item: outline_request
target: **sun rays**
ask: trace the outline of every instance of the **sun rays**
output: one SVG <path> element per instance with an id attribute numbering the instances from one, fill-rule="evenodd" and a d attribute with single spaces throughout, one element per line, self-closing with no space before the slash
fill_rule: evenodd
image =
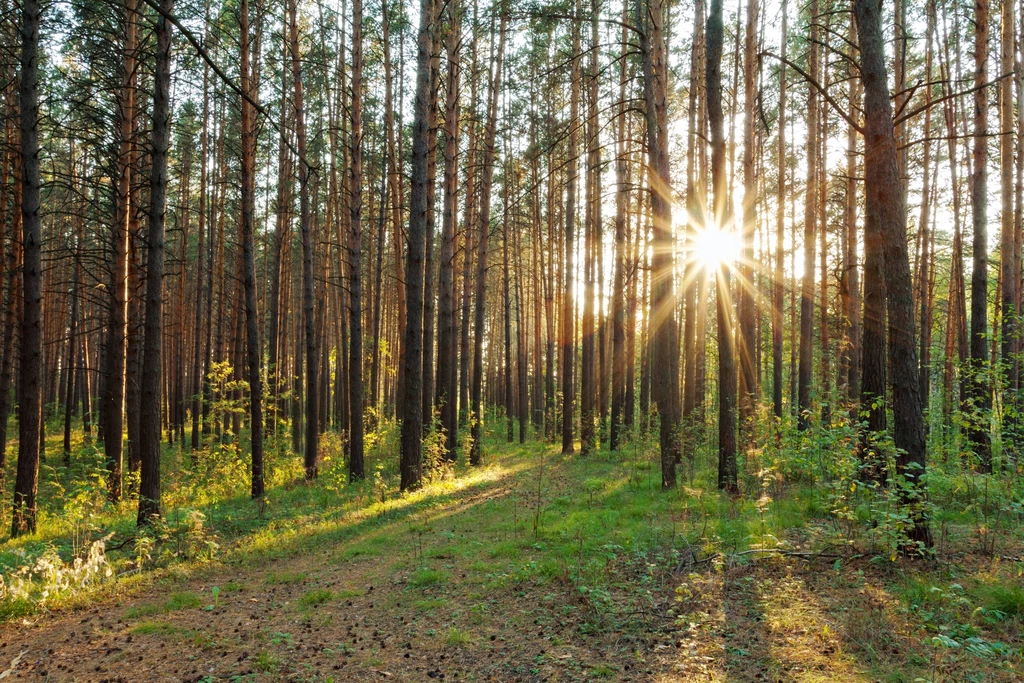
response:
<path id="1" fill-rule="evenodd" d="M 724 230 L 710 224 L 695 235 L 693 246 L 694 261 L 708 271 L 714 271 L 721 267 L 729 267 L 738 262 L 741 250 L 739 237 L 734 231 Z"/>

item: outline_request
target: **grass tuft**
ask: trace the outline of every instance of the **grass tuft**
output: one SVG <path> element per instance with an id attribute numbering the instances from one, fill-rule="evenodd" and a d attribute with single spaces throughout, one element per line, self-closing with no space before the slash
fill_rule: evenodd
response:
<path id="1" fill-rule="evenodd" d="M 335 599 L 335 594 L 330 589 L 315 589 L 305 593 L 300 599 L 300 604 L 306 607 L 318 607 Z"/>

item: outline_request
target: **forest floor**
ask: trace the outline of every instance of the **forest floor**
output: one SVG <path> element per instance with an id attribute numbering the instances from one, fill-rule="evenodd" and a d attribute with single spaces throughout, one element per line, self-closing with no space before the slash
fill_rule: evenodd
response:
<path id="1" fill-rule="evenodd" d="M 1021 560 L 1006 556 L 1009 546 L 986 558 L 970 551 L 967 532 L 945 525 L 942 556 L 936 560 L 890 559 L 830 542 L 826 511 L 816 508 L 807 489 L 793 489 L 766 502 L 722 499 L 698 478 L 674 493 L 660 492 L 654 449 L 631 446 L 622 453 L 564 456 L 547 444 L 506 445 L 491 439 L 483 468 L 462 468 L 406 497 L 389 490 L 378 477 L 360 487 L 330 487 L 293 481 L 270 488 L 265 509 L 243 500 L 206 512 L 222 546 L 214 557 L 130 574 L 49 609 L 10 617 L 0 628 L 0 678 L 47 681 L 908 681 L 1020 681 L 1024 592 Z M 232 517 L 248 517 L 246 532 L 231 536 Z M 759 552 L 773 546 L 791 554 Z"/>

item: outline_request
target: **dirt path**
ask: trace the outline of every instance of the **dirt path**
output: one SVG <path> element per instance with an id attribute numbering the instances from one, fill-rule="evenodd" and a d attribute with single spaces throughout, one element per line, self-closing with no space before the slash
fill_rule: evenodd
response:
<path id="1" fill-rule="evenodd" d="M 480 555 L 452 554 L 445 547 L 454 534 L 472 534 L 473 509 L 483 501 L 508 493 L 497 484 L 460 496 L 454 505 L 438 508 L 427 530 L 414 533 L 409 518 L 397 517 L 388 533 L 366 532 L 363 537 L 383 538 L 379 551 L 353 554 L 338 546 L 304 539 L 302 552 L 290 558 L 251 566 L 220 566 L 203 571 L 204 576 L 159 580 L 119 603 L 109 598 L 85 608 L 44 614 L 0 626 L 0 671 L 21 654 L 9 677 L 13 680 L 58 681 L 464 681 L 648 680 L 655 673 L 637 653 L 650 646 L 616 633 L 580 633 L 585 607 L 558 578 L 543 585 L 510 577 L 496 577 L 481 568 Z M 479 530 L 481 544 L 490 543 L 485 530 Z M 212 588 L 219 589 L 215 607 Z"/>

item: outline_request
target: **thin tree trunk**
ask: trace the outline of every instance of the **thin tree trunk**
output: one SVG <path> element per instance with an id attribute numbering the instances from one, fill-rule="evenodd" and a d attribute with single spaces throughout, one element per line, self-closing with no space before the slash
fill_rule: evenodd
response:
<path id="1" fill-rule="evenodd" d="M 738 492 L 736 453 L 736 369 L 731 327 L 731 300 L 728 269 L 720 266 L 716 275 L 716 295 L 719 359 L 719 430 L 718 487 L 730 493 Z M 723 134 L 721 71 L 721 59 L 723 38 L 722 5 L 721 0 L 712 0 L 707 25 L 707 106 L 711 132 L 713 205 L 716 225 L 727 226 L 728 207 L 726 202 L 725 145 Z"/>
<path id="2" fill-rule="evenodd" d="M 757 338 L 755 334 L 756 327 L 757 301 L 754 279 L 754 241 L 757 219 L 757 178 L 755 168 L 755 156 L 756 146 L 754 117 L 758 90 L 757 49 L 758 0 L 747 0 L 745 35 L 744 78 L 744 124 L 743 181 L 744 185 L 743 216 L 741 227 L 741 249 L 738 272 L 738 323 L 739 341 L 737 350 L 740 363 L 739 420 L 744 430 L 753 419 L 755 404 L 759 390 L 756 363 Z"/>
<path id="3" fill-rule="evenodd" d="M 1015 246 L 1017 239 L 1014 221 L 1014 164 L 1015 146 L 1014 123 L 1014 78 L 1005 78 L 999 82 L 999 105 L 1000 119 L 999 138 L 1001 207 L 1000 212 L 1000 253 L 1002 330 L 1001 339 L 1001 369 L 1003 406 L 1003 444 L 1007 456 L 1015 455 L 1019 440 L 1017 433 L 1016 359 L 1015 355 L 1019 334 L 1019 323 L 1017 307 L 1020 275 L 1016 266 Z M 1000 52 L 1001 56 L 1000 74 L 1013 72 L 1016 53 L 1014 1 L 1002 0 Z"/>
<path id="4" fill-rule="evenodd" d="M 785 289 L 783 264 L 784 259 L 785 207 L 787 184 L 787 158 L 785 128 L 786 124 L 787 86 L 786 69 L 788 29 L 788 1 L 783 0 L 781 12 L 782 18 L 780 45 L 782 61 L 779 66 L 779 104 L 777 152 L 777 177 L 776 235 L 773 283 L 772 338 L 773 370 L 773 412 L 777 420 L 781 421 L 783 417 L 783 353 L 784 303 Z"/>
<path id="5" fill-rule="evenodd" d="M 442 229 L 439 262 L 438 295 L 439 316 L 438 323 L 436 402 L 440 407 L 440 424 L 443 431 L 446 459 L 451 462 L 456 461 L 458 438 L 456 362 L 457 358 L 456 338 L 457 326 L 454 309 L 455 289 L 455 245 L 458 202 L 459 88 L 460 71 L 461 7 L 457 2 L 447 7 L 447 29 L 445 45 L 447 65 L 446 93 L 444 123 L 444 171 Z"/>
<path id="6" fill-rule="evenodd" d="M 971 360 L 968 382 L 971 411 L 968 428 L 968 436 L 981 472 L 991 471 L 991 448 L 989 430 L 991 402 L 991 389 L 987 375 L 987 346 L 988 272 L 987 214 L 988 192 L 987 188 L 988 144 L 988 91 L 984 86 L 988 77 L 989 0 L 975 0 L 975 31 L 974 114 L 973 174 L 971 180 L 971 194 L 973 229 L 973 268 L 971 282 L 970 356 Z"/>
<path id="7" fill-rule="evenodd" d="M 362 92 L 362 0 L 352 0 L 352 98 L 350 107 L 351 121 L 350 181 L 351 223 L 349 238 L 349 309 L 350 323 L 349 358 L 349 481 L 358 481 L 364 479 L 363 410 L 363 394 L 362 305 L 361 263 L 362 259 Z"/>
<path id="8" fill-rule="evenodd" d="M 628 7 L 623 7 L 623 25 L 621 39 L 621 57 L 619 67 L 619 99 L 617 107 L 616 172 L 616 205 L 614 243 L 613 284 L 611 309 L 613 346 L 612 357 L 612 377 L 611 418 L 609 446 L 613 452 L 619 449 L 626 390 L 624 385 L 626 374 L 626 324 L 624 303 L 627 215 L 629 200 L 629 171 L 626 146 L 626 114 L 627 58 L 629 32 L 625 25 L 628 20 Z M 688 312 L 687 320 L 692 319 Z"/>
<path id="9" fill-rule="evenodd" d="M 484 145 L 481 171 L 478 221 L 478 246 L 476 266 L 476 276 L 473 367 L 472 376 L 472 415 L 470 465 L 480 465 L 482 461 L 482 436 L 483 414 L 482 394 L 483 366 L 483 345 L 485 318 L 486 275 L 490 226 L 491 196 L 493 177 L 498 108 L 498 96 L 500 88 L 506 35 L 507 16 L 503 11 L 500 20 L 499 38 L 496 53 L 492 55 L 488 89 L 488 108 L 484 134 Z"/>
<path id="10" fill-rule="evenodd" d="M 819 142 L 818 119 L 819 109 L 817 88 L 808 85 L 807 136 L 807 173 L 803 247 L 804 263 L 801 290 L 799 350 L 798 405 L 799 414 L 798 425 L 803 430 L 810 428 L 811 390 L 813 368 L 814 284 L 817 208 L 817 187 Z M 812 78 L 819 79 L 819 62 L 818 49 L 819 33 L 818 24 L 819 0 L 810 0 L 810 22 L 808 71 Z"/>
<path id="11" fill-rule="evenodd" d="M 314 273 L 313 240 L 310 211 L 309 184 L 309 167 L 307 161 L 305 115 L 303 100 L 303 86 L 297 22 L 297 0 L 289 0 L 289 38 L 291 45 L 291 65 L 293 85 L 300 189 L 300 227 L 302 242 L 303 265 L 302 274 L 302 303 L 305 334 L 305 370 L 306 374 L 305 391 L 306 396 L 304 468 L 307 481 L 316 478 L 318 473 L 319 405 L 319 362 L 316 329 L 314 317 Z"/>
<path id="12" fill-rule="evenodd" d="M 575 15 L 572 20 L 571 90 L 570 96 L 568 165 L 568 177 L 565 216 L 565 272 L 563 276 L 563 294 L 561 320 L 562 390 L 562 454 L 574 453 L 573 424 L 574 402 L 575 323 L 574 286 L 575 272 L 574 265 L 574 240 L 576 217 L 576 202 L 578 171 L 578 129 L 580 86 L 580 35 L 581 7 L 580 0 L 576 0 Z"/>
<path id="13" fill-rule="evenodd" d="M 241 110 L 241 222 L 241 245 L 243 253 L 243 276 L 247 359 L 251 436 L 251 498 L 260 499 L 264 496 L 262 388 L 256 293 L 254 248 L 256 135 L 253 102 L 257 96 L 254 75 L 250 65 L 249 0 L 241 0 L 240 15 L 240 80 L 242 95 L 240 106 Z"/>

